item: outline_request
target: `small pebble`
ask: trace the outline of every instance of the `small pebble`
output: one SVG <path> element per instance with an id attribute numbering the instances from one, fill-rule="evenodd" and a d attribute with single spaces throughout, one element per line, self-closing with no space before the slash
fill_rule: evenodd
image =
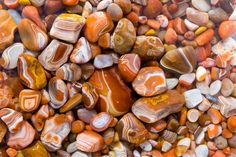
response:
<path id="1" fill-rule="evenodd" d="M 185 92 L 184 93 L 185 98 L 186 102 L 186 106 L 189 108 L 193 108 L 200 104 L 203 100 L 201 93 L 199 89 L 192 89 L 190 90 L 189 90 Z"/>

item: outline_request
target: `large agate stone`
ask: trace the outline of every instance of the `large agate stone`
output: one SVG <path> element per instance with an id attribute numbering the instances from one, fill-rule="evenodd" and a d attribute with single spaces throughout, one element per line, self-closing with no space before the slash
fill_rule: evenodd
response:
<path id="1" fill-rule="evenodd" d="M 14 20 L 11 16 L 8 11 L 4 10 L 0 10 L 0 33 L 1 31 L 0 36 L 0 51 L 5 49 L 5 48 L 13 43 L 14 37 L 14 33 L 17 27 L 17 25 Z"/>
<path id="2" fill-rule="evenodd" d="M 117 69 L 113 68 L 108 68 L 110 69 L 96 70 L 88 81 L 94 86 L 97 91 L 99 95 L 99 99 L 97 104 L 97 108 L 101 111 L 106 112 L 108 112 L 114 116 L 120 116 L 128 112 L 133 102 L 132 98 L 131 97 L 131 90 L 126 86 L 117 73 Z"/>
<path id="3" fill-rule="evenodd" d="M 196 55 L 195 51 L 192 46 L 185 46 L 187 47 L 178 48 L 167 52 L 162 58 L 160 62 L 163 67 L 172 71 L 182 74 L 187 73 L 191 73 L 195 67 L 196 65 Z"/>

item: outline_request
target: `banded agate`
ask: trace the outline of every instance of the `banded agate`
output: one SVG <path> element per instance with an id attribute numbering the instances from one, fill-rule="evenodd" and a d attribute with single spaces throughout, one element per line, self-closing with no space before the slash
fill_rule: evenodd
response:
<path id="1" fill-rule="evenodd" d="M 87 109 L 93 109 L 97 102 L 99 98 L 99 96 L 96 90 L 92 84 L 88 82 L 84 83 L 83 82 L 82 89 L 82 98 L 84 105 Z"/>
<path id="2" fill-rule="evenodd" d="M 49 40 L 47 34 L 33 22 L 31 20 L 27 19 L 22 19 L 18 25 L 18 28 L 21 40 L 26 48 L 32 51 L 40 51 L 44 49 L 47 45 Z"/>
<path id="3" fill-rule="evenodd" d="M 55 20 L 50 31 L 50 34 L 51 36 L 61 40 L 66 41 L 71 43 L 75 43 L 77 40 L 79 36 L 80 32 L 85 24 L 85 18 L 79 15 L 75 14 L 70 14 L 62 13 L 64 14 L 60 14 Z"/>
<path id="4" fill-rule="evenodd" d="M 58 69 L 57 68 L 56 75 L 56 76 L 64 80 L 69 81 L 76 81 L 80 80 L 82 74 L 82 70 L 81 70 L 80 66 L 76 65 L 78 64 L 71 63 L 67 63 L 63 65 Z"/>
<path id="5" fill-rule="evenodd" d="M 66 85 L 63 80 L 60 79 L 56 77 L 52 77 L 54 78 L 51 78 L 48 85 L 48 89 L 50 98 L 51 102 L 50 100 L 50 105 L 55 109 L 57 109 L 63 106 L 66 102 L 68 98 L 68 90 Z"/>
<path id="6" fill-rule="evenodd" d="M 42 131 L 42 130 L 44 126 L 45 122 L 50 115 L 50 109 L 48 105 L 42 105 L 38 111 L 34 114 L 32 115 L 31 120 L 33 125 L 37 131 Z"/>
<path id="7" fill-rule="evenodd" d="M 14 37 L 14 33 L 17 27 L 17 25 L 14 20 L 11 16 L 7 10 L 5 10 L 1 9 L 0 12 L 0 33 L 1 31 L 0 38 L 0 51 L 5 49 L 5 48 L 13 43 Z"/>
<path id="8" fill-rule="evenodd" d="M 44 68 L 50 71 L 55 71 L 62 65 L 67 62 L 69 56 L 73 48 L 74 47 L 70 44 L 67 44 L 60 41 L 53 39 L 51 42 L 43 51 L 38 57 L 39 62 L 43 65 Z"/>
<path id="9" fill-rule="evenodd" d="M 41 99 L 42 95 L 41 97 L 41 92 L 39 91 L 27 89 L 25 89 L 21 91 L 19 97 L 20 107 L 23 111 L 27 112 L 31 112 L 35 111 L 38 107 L 40 103 Z"/>
<path id="10" fill-rule="evenodd" d="M 20 79 L 23 84 L 29 88 L 36 90 L 37 90 L 41 89 L 45 87 L 47 83 L 46 75 L 44 70 L 42 66 L 36 58 L 28 54 L 22 54 L 19 56 L 18 63 L 18 67 L 17 65 L 18 70 L 18 74 Z"/>
<path id="11" fill-rule="evenodd" d="M 89 81 L 95 88 L 97 91 L 99 95 L 99 99 L 97 105 L 98 110 L 105 112 L 109 112 L 111 115 L 116 116 L 120 116 L 128 112 L 133 102 L 131 95 L 131 91 L 125 84 L 121 79 L 117 72 L 117 68 L 107 68 L 109 69 L 97 70 L 96 70 L 90 78 Z"/>
<path id="12" fill-rule="evenodd" d="M 51 151 L 55 151 L 60 149 L 62 145 L 63 140 L 65 139 L 70 132 L 71 128 L 71 122 L 69 118 L 64 114 L 56 114 L 56 115 L 46 120 L 46 122 L 40 138 L 47 150 Z"/>

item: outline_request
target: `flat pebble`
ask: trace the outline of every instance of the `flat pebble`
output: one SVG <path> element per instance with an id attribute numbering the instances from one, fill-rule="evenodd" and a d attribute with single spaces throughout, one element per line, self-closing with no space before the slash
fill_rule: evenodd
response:
<path id="1" fill-rule="evenodd" d="M 189 90 L 185 92 L 184 93 L 185 98 L 186 102 L 186 106 L 189 108 L 193 108 L 200 104 L 203 100 L 201 93 L 199 89 L 192 89 L 190 90 Z"/>
<path id="2" fill-rule="evenodd" d="M 113 60 L 111 55 L 107 54 L 100 54 L 102 55 L 97 55 L 94 60 L 94 66 L 99 69 L 110 67 L 113 65 Z"/>
<path id="3" fill-rule="evenodd" d="M 219 80 L 215 80 L 217 81 L 212 82 L 210 86 L 210 95 L 215 96 L 213 95 L 217 95 L 220 91 L 222 86 L 222 82 Z"/>

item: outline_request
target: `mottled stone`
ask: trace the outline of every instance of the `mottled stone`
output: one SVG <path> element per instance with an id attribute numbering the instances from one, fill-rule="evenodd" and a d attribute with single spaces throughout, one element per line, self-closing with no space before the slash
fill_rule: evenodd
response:
<path id="1" fill-rule="evenodd" d="M 82 98 L 84 105 L 87 109 L 93 109 L 97 102 L 99 98 L 98 92 L 96 90 L 91 83 L 86 82 L 86 83 L 83 84 L 82 89 Z"/>
<path id="2" fill-rule="evenodd" d="M 77 40 L 81 31 L 81 30 L 85 24 L 85 18 L 79 15 L 75 14 L 70 14 L 62 13 L 64 14 L 60 14 L 55 20 L 50 31 L 50 35 L 55 38 L 63 40 L 71 43 L 75 43 Z"/>
<path id="3" fill-rule="evenodd" d="M 18 59 L 18 63 L 17 65 L 18 71 L 18 75 L 21 80 L 21 82 L 29 88 L 37 90 L 45 87 L 47 83 L 46 75 L 44 70 L 42 66 L 37 59 L 32 56 L 28 54 L 21 54 Z"/>
<path id="4" fill-rule="evenodd" d="M 143 60 L 155 59 L 159 58 L 163 55 L 164 51 L 164 46 L 160 38 L 152 36 L 137 36 L 132 52 L 138 54 L 141 58 Z"/>
<path id="5" fill-rule="evenodd" d="M 32 157 L 30 156 L 39 157 L 48 157 L 49 154 L 48 153 L 43 144 L 39 141 L 36 142 L 36 143 L 31 146 L 26 148 L 22 150 L 21 151 L 24 156 L 25 156 Z"/>
<path id="6" fill-rule="evenodd" d="M 97 91 L 99 95 L 99 99 L 97 105 L 98 109 L 101 111 L 108 112 L 114 116 L 118 116 L 122 115 L 127 112 L 130 108 L 133 102 L 131 96 L 131 90 L 126 86 L 117 73 L 117 69 L 113 68 L 107 68 L 109 69 L 97 70 L 96 70 L 90 78 L 89 81 L 95 88 Z"/>
<path id="7" fill-rule="evenodd" d="M 181 74 L 188 73 L 192 72 L 194 69 L 196 65 L 196 58 L 193 47 L 191 46 L 187 46 L 185 47 L 184 47 L 172 50 L 167 52 L 162 58 L 160 62 L 162 66 L 168 69 L 176 72 Z"/>
<path id="8" fill-rule="evenodd" d="M 26 48 L 32 51 L 40 51 L 44 49 L 47 45 L 49 40 L 47 34 L 39 27 L 33 22 L 31 20 L 27 19 L 22 19 L 18 25 L 18 28 L 21 40 Z"/>
<path id="9" fill-rule="evenodd" d="M 56 76 L 64 80 L 69 81 L 76 81 L 80 80 L 82 73 L 82 72 L 81 68 L 77 65 L 73 63 L 67 63 L 63 65 L 56 71 Z"/>
<path id="10" fill-rule="evenodd" d="M 50 79 L 48 85 L 49 94 L 50 98 L 50 104 L 53 108 L 57 109 L 64 105 L 66 102 L 68 98 L 68 90 L 66 85 L 64 81 L 56 77 L 54 77 Z"/>
<path id="11" fill-rule="evenodd" d="M 141 69 L 138 73 L 138 74 L 132 83 L 133 88 L 136 92 L 137 93 L 142 96 L 153 96 L 164 92 L 167 88 L 166 83 L 166 79 L 164 73 L 164 72 L 161 68 L 152 66 L 150 67 L 145 67 Z"/>
<path id="12" fill-rule="evenodd" d="M 179 112 L 182 108 L 185 102 L 184 96 L 180 94 L 175 90 L 168 90 L 167 92 L 157 96 L 146 98 L 141 98 L 136 101 L 133 105 L 132 108 L 132 112 L 141 120 L 147 123 L 153 123 L 163 118 L 164 118 L 173 113 Z"/>
<path id="13" fill-rule="evenodd" d="M 122 18 L 118 23 L 111 38 L 111 46 L 115 52 L 122 54 L 129 52 L 132 48 L 135 42 L 136 38 L 136 31 L 132 22 L 125 18 Z"/>
<path id="14" fill-rule="evenodd" d="M 73 48 L 74 47 L 70 44 L 67 44 L 57 40 L 52 40 L 51 42 L 43 51 L 38 57 L 39 62 L 43 65 L 44 68 L 50 71 L 55 71 L 68 60 L 70 54 Z"/>
<path id="15" fill-rule="evenodd" d="M 91 42 L 96 42 L 99 38 L 101 36 L 106 33 L 110 32 L 113 29 L 114 25 L 110 16 L 110 15 L 104 12 L 98 11 L 100 12 L 97 12 L 90 14 L 87 18 L 85 27 L 84 32 L 86 39 Z"/>
<path id="16" fill-rule="evenodd" d="M 14 37 L 14 33 L 17 27 L 17 25 L 9 13 L 5 10 L 1 9 L 0 12 L 0 33 L 1 31 L 0 40 L 0 50 L 4 50 L 7 46 L 9 46 L 13 43 Z"/>
<path id="17" fill-rule="evenodd" d="M 58 150 L 62 147 L 62 143 L 63 141 L 67 136 L 70 132 L 71 128 L 71 122 L 69 118 L 66 115 L 62 114 L 56 114 L 56 115 L 46 120 L 46 122 L 40 138 L 45 147 L 50 151 L 54 151 Z"/>
<path id="18" fill-rule="evenodd" d="M 139 56 L 140 55 L 130 53 L 129 54 L 125 54 L 120 57 L 118 63 L 118 68 L 122 78 L 127 82 L 132 82 L 135 78 L 138 73 L 141 66 L 141 60 Z"/>
<path id="19" fill-rule="evenodd" d="M 92 60 L 92 52 L 89 44 L 86 38 L 82 37 L 78 40 L 78 41 L 70 57 L 70 61 L 74 63 L 81 64 L 87 63 L 91 58 Z"/>
<path id="20" fill-rule="evenodd" d="M 113 59 L 111 55 L 109 54 L 99 54 L 101 55 L 97 55 L 94 60 L 94 65 L 97 69 L 101 69 L 105 68 L 110 67 L 113 65 Z"/>

